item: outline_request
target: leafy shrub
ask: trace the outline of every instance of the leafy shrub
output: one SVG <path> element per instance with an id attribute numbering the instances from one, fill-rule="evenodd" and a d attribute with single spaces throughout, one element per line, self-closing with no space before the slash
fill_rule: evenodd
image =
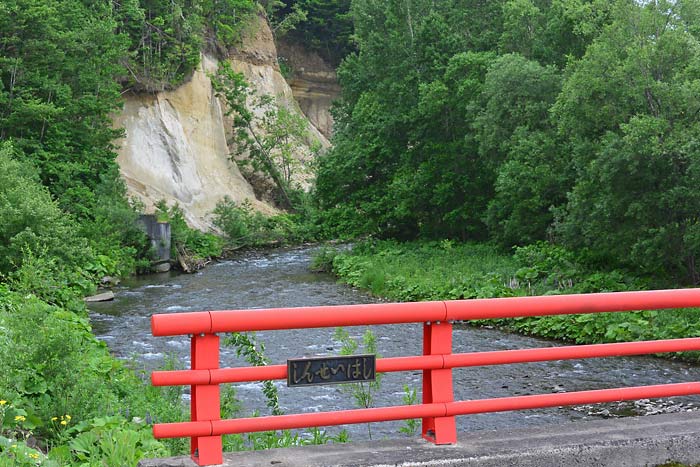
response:
<path id="1" fill-rule="evenodd" d="M 223 231 L 227 238 L 229 245 L 234 248 L 240 245 L 244 245 L 249 242 L 255 229 L 258 229 L 261 222 L 261 218 L 256 218 L 255 214 L 249 204 L 238 205 L 228 197 L 218 203 L 214 211 L 214 224 Z"/>
<path id="2" fill-rule="evenodd" d="M 57 281 L 73 285 L 71 271 L 78 270 L 93 259 L 93 252 L 86 244 L 86 240 L 80 236 L 77 224 L 59 208 L 34 174 L 34 169 L 28 164 L 13 159 L 12 147 L 4 142 L 0 147 L 0 275 L 8 275 L 11 271 L 21 268 L 25 259 L 35 257 L 50 257 L 53 264 L 52 269 Z"/>
<path id="3" fill-rule="evenodd" d="M 135 418 L 130 422 L 121 416 L 105 416 L 78 423 L 65 431 L 65 435 L 70 441 L 51 450 L 49 456 L 65 465 L 71 465 L 95 462 L 98 458 L 104 465 L 115 466 L 136 466 L 139 460 L 145 457 L 163 457 L 169 454 L 167 448 L 160 442 L 154 439 L 150 428 L 143 419 Z"/>
<path id="4" fill-rule="evenodd" d="M 322 247 L 319 251 L 314 254 L 310 265 L 310 269 L 315 272 L 324 272 L 329 273 L 333 271 L 333 263 L 335 259 L 339 252 L 336 248 L 328 247 Z"/>
<path id="5" fill-rule="evenodd" d="M 128 202 L 126 188 L 116 169 L 114 173 L 103 174 L 95 192 L 96 201 L 90 217 L 81 222 L 81 232 L 89 241 L 96 254 L 96 259 L 86 266 L 98 279 L 105 276 L 121 277 L 148 270 L 152 259 L 151 244 L 139 223 L 139 212 L 143 210 L 143 206 L 134 200 Z"/>
<path id="6" fill-rule="evenodd" d="M 74 311 L 83 310 L 82 297 L 87 294 L 93 293 L 95 289 L 94 278 L 90 273 L 79 267 L 67 270 L 56 257 L 52 257 L 46 250 L 37 253 L 25 248 L 22 257 L 21 266 L 8 275 L 8 283 L 15 291 L 27 295 L 32 295 L 50 304 L 60 306 Z"/>
<path id="7" fill-rule="evenodd" d="M 0 287 L 0 395 L 0 399 L 13 401 L 25 411 L 27 420 L 41 439 L 56 441 L 57 435 L 50 421 L 53 417 L 68 414 L 75 420 L 87 420 L 110 413 L 129 411 L 144 418 L 148 411 L 152 414 L 160 410 L 170 410 L 166 399 L 152 388 L 148 388 L 123 363 L 111 357 L 105 344 L 94 337 L 87 318 L 76 313 L 46 304 L 34 297 L 9 291 L 6 287 Z"/>
<path id="8" fill-rule="evenodd" d="M 247 200 L 239 205 L 228 197 L 218 203 L 213 213 L 215 225 L 225 234 L 228 248 L 235 249 L 246 247 L 255 247 L 274 246 L 301 242 L 315 238 L 313 228 L 306 222 L 303 214 L 296 214 L 282 213 L 268 217 L 253 209 L 252 205 Z"/>
<path id="9" fill-rule="evenodd" d="M 42 449 L 49 454 L 28 445 L 36 424 L 27 417 L 27 412 L 4 399 L 0 405 L 0 466 L 27 467 L 31 466 L 56 467 L 68 465 L 90 465 L 125 466 L 135 467 L 138 461 L 145 457 L 163 457 L 170 453 L 162 443 L 154 439 L 150 428 L 144 419 L 135 417 L 130 421 L 120 415 L 96 417 L 89 420 L 76 422 L 76 418 L 68 414 L 52 417 L 46 422 L 54 434 L 53 439 Z"/>
<path id="10" fill-rule="evenodd" d="M 538 242 L 527 246 L 515 248 L 514 259 L 522 266 L 516 273 L 516 278 L 529 282 L 539 282 L 548 287 L 562 288 L 571 287 L 574 281 L 580 277 L 581 272 L 573 253 L 561 247 L 545 242 Z"/>
<path id="11" fill-rule="evenodd" d="M 367 289 L 374 294 L 394 300 L 411 301 L 482 298 L 569 293 L 586 293 L 648 289 L 649 282 L 620 270 L 590 271 L 569 250 L 543 242 L 516 249 L 514 257 L 507 257 L 491 246 L 480 244 L 456 244 L 450 241 L 401 243 L 390 241 L 367 241 L 359 243 L 349 252 L 322 253 L 319 262 L 327 264 L 331 260 L 333 272 L 350 285 Z M 593 343 L 688 337 L 700 335 L 700 309 L 674 310 L 537 317 L 469 322 L 475 325 L 494 325 L 516 332 L 578 343 Z M 697 361 L 698 355 L 683 354 L 683 358 Z"/>
<path id="12" fill-rule="evenodd" d="M 373 294 L 404 301 L 476 298 L 507 296 L 514 294 L 509 281 L 515 271 L 515 261 L 500 253 L 492 246 L 476 244 L 458 244 L 450 241 L 402 243 L 391 241 L 365 241 L 355 245 L 350 253 L 337 253 L 333 259 L 333 272 L 350 285 L 371 290 Z"/>
<path id="13" fill-rule="evenodd" d="M 161 200 L 156 204 L 157 212 L 159 219 L 170 223 L 171 231 L 171 257 L 174 258 L 178 256 L 178 248 L 197 258 L 203 259 L 221 257 L 223 244 L 222 239 L 211 233 L 205 233 L 195 229 L 190 228 L 187 224 L 182 210 L 176 203 L 174 206 L 168 207 L 165 201 Z"/>

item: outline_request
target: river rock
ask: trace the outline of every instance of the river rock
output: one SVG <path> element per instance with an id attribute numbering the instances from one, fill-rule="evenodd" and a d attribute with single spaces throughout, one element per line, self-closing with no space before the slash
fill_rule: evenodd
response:
<path id="1" fill-rule="evenodd" d="M 158 273 L 162 273 L 170 271 L 171 267 L 171 265 L 169 261 L 166 261 L 158 263 L 152 265 L 154 272 Z"/>
<path id="2" fill-rule="evenodd" d="M 120 283 L 120 279 L 116 277 L 110 276 L 105 276 L 100 279 L 100 284 L 103 286 L 110 286 L 108 287 L 119 285 Z"/>
<path id="3" fill-rule="evenodd" d="M 88 297 L 87 296 L 84 300 L 89 303 L 100 302 L 110 301 L 114 300 L 115 296 L 115 294 L 111 291 L 107 292 Z"/>

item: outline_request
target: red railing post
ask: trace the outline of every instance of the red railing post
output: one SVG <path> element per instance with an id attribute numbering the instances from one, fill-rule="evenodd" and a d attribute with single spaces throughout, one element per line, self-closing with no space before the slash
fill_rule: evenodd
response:
<path id="1" fill-rule="evenodd" d="M 196 422 L 220 420 L 220 389 L 218 384 L 191 385 L 191 421 Z M 219 368 L 219 336 L 212 334 L 195 334 L 191 340 L 191 370 L 211 370 Z M 191 452 L 192 458 L 199 466 L 222 464 L 223 458 L 222 437 L 218 436 L 192 436 L 191 441 Z"/>
<path id="2" fill-rule="evenodd" d="M 443 369 L 423 370 L 423 404 L 444 403 L 453 403 L 453 381 L 451 368 L 441 368 Z M 423 355 L 449 355 L 452 351 L 452 323 L 444 322 L 424 323 L 424 332 Z M 422 419 L 422 434 L 423 438 L 436 444 L 452 444 L 457 442 L 455 416 L 445 416 L 443 417 L 427 417 Z"/>

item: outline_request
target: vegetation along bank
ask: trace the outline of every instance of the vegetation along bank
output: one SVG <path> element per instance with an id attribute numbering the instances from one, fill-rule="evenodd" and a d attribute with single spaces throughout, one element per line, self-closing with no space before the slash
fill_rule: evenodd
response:
<path id="1" fill-rule="evenodd" d="M 322 251 L 314 258 L 314 268 L 334 273 L 344 282 L 352 286 L 366 289 L 375 295 L 395 301 L 459 300 L 465 299 L 643 290 L 663 287 L 668 285 L 641 278 L 623 270 L 610 270 L 590 269 L 573 253 L 563 248 L 542 242 L 515 249 L 514 254 L 505 254 L 495 246 L 483 243 L 458 243 L 447 240 L 427 242 L 404 242 L 367 240 L 356 244 L 349 252 L 328 248 Z M 700 335 L 700 309 L 684 309 L 667 312 L 654 311 L 555 316 L 479 321 L 472 324 L 498 327 L 521 333 L 582 344 L 695 337 Z M 693 361 L 697 361 L 698 356 L 694 354 L 680 354 Z"/>
<path id="2" fill-rule="evenodd" d="M 160 1 L 0 0 L 0 466 L 135 466 L 141 457 L 163 457 L 187 452 L 187 440 L 160 442 L 153 439 L 149 425 L 155 420 L 183 421 L 187 415 L 180 390 L 153 388 L 135 364 L 114 360 L 106 346 L 92 335 L 83 297 L 93 293 L 103 277 L 117 278 L 151 269 L 150 243 L 137 223 L 144 206 L 129 198 L 116 161 L 115 143 L 124 133 L 112 125 L 112 115 L 122 107 L 122 93 L 150 93 L 175 88 L 189 79 L 203 52 L 223 57 L 234 46 L 254 15 L 284 21 L 280 2 L 256 2 L 252 0 Z M 298 220 L 304 195 L 286 188 L 295 212 L 268 217 L 224 199 L 213 216 L 224 237 L 189 229 L 177 206 L 159 206 L 158 217 L 172 222 L 174 257 L 181 253 L 198 263 L 242 247 L 300 241 L 312 235 Z M 227 441 L 229 448 L 260 448 L 281 443 L 286 437 L 264 434 L 248 439 L 232 437 Z M 224 408 L 235 410 L 232 394 Z M 295 19 L 297 23 L 305 17 L 299 8 Z M 286 443 L 296 442 L 290 434 Z"/>

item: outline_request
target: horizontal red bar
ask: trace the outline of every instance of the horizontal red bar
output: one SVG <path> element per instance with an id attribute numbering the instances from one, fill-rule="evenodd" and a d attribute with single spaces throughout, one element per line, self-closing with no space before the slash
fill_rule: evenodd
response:
<path id="1" fill-rule="evenodd" d="M 207 332 L 214 333 L 326 327 L 405 323 L 444 320 L 446 313 L 444 302 L 420 302 L 416 303 L 388 304 L 373 304 L 267 309 L 204 312 L 196 313 L 187 313 L 193 320 L 197 332 Z M 180 318 L 181 313 L 171 314 L 153 315 L 151 320 L 153 335 L 159 336 L 189 334 L 193 333 L 187 319 Z M 202 330 L 207 320 L 212 321 L 208 330 Z"/>
<path id="2" fill-rule="evenodd" d="M 259 431 L 278 430 L 347 424 L 356 424 L 383 421 L 430 417 L 440 417 L 445 415 L 446 411 L 445 404 L 422 404 L 416 405 L 362 409 L 288 415 L 259 417 L 201 422 L 186 422 L 154 425 L 153 432 L 156 439 L 182 437 L 190 437 L 196 432 L 198 436 L 212 436 Z M 212 430 L 208 434 L 204 435 L 199 434 L 208 429 Z"/>
<path id="3" fill-rule="evenodd" d="M 155 424 L 153 427 L 153 434 L 156 439 L 187 437 L 205 437 L 210 436 L 213 430 L 212 425 L 212 421 L 199 421 L 195 422 L 184 422 L 160 424 Z"/>
<path id="4" fill-rule="evenodd" d="M 151 375 L 151 381 L 153 386 L 165 386 L 188 385 L 207 385 L 211 384 L 211 377 L 210 370 L 177 370 L 175 371 L 154 371 Z"/>
<path id="5" fill-rule="evenodd" d="M 393 372 L 510 364 L 546 361 L 649 354 L 700 350 L 700 338 L 688 338 L 684 339 L 602 344 L 481 352 L 446 355 L 437 355 L 385 358 L 377 359 L 377 372 Z M 271 380 L 283 380 L 287 378 L 287 365 L 272 365 L 261 367 L 251 367 L 207 370 L 163 371 L 151 373 L 153 386 L 216 384 Z"/>
<path id="6" fill-rule="evenodd" d="M 387 407 L 350 410 L 289 415 L 227 420 L 213 421 L 213 435 L 241 433 L 256 431 L 278 430 L 346 424 L 354 424 L 428 417 L 441 417 L 445 415 L 446 409 L 444 404 L 420 404 L 422 405 Z M 251 425 L 252 420 L 256 421 Z"/>
<path id="7" fill-rule="evenodd" d="M 568 346 L 544 348 L 495 351 L 445 355 L 445 368 L 451 368 L 496 365 L 561 360 L 624 356 L 674 352 L 700 350 L 700 338 L 687 338 L 680 339 L 585 345 Z"/>
<path id="8" fill-rule="evenodd" d="M 278 380 L 287 378 L 287 365 L 271 365 L 269 366 L 255 367 L 235 368 L 212 370 L 212 384 L 230 383 L 254 381 Z"/>
<path id="9" fill-rule="evenodd" d="M 270 365 L 272 366 L 235 368 L 206 370 L 164 371 L 156 371 L 152 372 L 151 378 L 153 386 L 165 386 L 186 385 L 234 383 L 254 381 L 277 380 L 287 379 L 287 365 Z"/>
<path id="10" fill-rule="evenodd" d="M 447 404 L 447 416 L 531 409 L 562 406 L 588 404 L 654 398 L 684 396 L 700 394 L 700 382 L 691 382 L 650 386 L 608 389 L 551 394 L 546 394 L 490 399 L 454 402 Z"/>
<path id="11" fill-rule="evenodd" d="M 380 304 L 291 308 L 164 314 L 153 315 L 151 320 L 153 335 L 161 336 L 203 333 L 233 332 L 326 327 L 390 324 L 452 320 L 492 319 L 533 316 L 557 315 L 675 308 L 700 307 L 700 289 L 667 290 L 573 295 L 464 300 L 458 301 Z"/>
<path id="12" fill-rule="evenodd" d="M 700 382 L 692 382 L 651 386 L 609 389 L 563 393 L 489 399 L 433 404 L 427 404 L 300 414 L 249 418 L 203 422 L 186 422 L 154 425 L 154 437 L 158 439 L 167 438 L 217 435 L 277 430 L 375 422 L 430 417 L 438 417 L 517 410 L 631 400 L 649 398 L 670 397 L 700 394 Z"/>
<path id="13" fill-rule="evenodd" d="M 461 320 L 494 319 L 521 317 L 609 312 L 696 307 L 700 307 L 700 289 L 678 289 L 670 290 L 564 295 L 467 300 L 446 302 L 448 320 Z"/>
<path id="14" fill-rule="evenodd" d="M 151 322 L 152 334 L 155 336 L 167 336 L 192 334 L 211 333 L 212 326 L 211 323 L 211 312 L 188 312 L 184 313 L 158 314 L 151 316 Z"/>
<path id="15" fill-rule="evenodd" d="M 403 357 L 383 358 L 377 359 L 376 366 L 376 371 L 381 373 L 407 371 L 440 369 L 445 368 L 445 362 L 444 357 L 447 355 L 426 355 L 422 356 L 413 356 Z"/>

